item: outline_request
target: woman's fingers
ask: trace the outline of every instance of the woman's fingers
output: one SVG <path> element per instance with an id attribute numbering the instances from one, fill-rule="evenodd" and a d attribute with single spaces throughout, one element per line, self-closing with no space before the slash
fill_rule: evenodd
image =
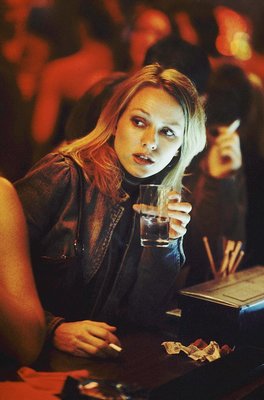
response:
<path id="1" fill-rule="evenodd" d="M 81 349 L 87 351 L 92 352 L 92 354 L 96 354 L 97 356 L 105 358 L 106 357 L 114 357 L 118 355 L 118 352 L 113 349 L 114 348 L 109 347 L 109 344 L 113 344 L 121 348 L 120 340 L 111 332 L 117 328 L 109 326 L 103 323 L 92 323 L 94 322 L 89 323 L 86 328 L 89 336 L 85 335 L 79 344 Z"/>
<path id="2" fill-rule="evenodd" d="M 170 218 L 170 237 L 171 239 L 175 239 L 185 235 L 186 231 L 187 231 L 186 226 L 190 221 L 191 218 L 189 214 L 191 211 L 192 207 L 190 203 L 184 202 L 180 202 L 170 201 L 168 205 L 168 215 Z"/>
<path id="3" fill-rule="evenodd" d="M 116 357 L 119 353 L 108 345 L 111 343 L 121 348 L 120 340 L 112 333 L 116 330 L 116 328 L 107 324 L 99 322 L 86 320 L 87 321 L 81 321 L 61 324 L 55 331 L 53 340 L 55 347 L 61 350 L 77 356 L 84 357 L 91 355 L 95 355 L 102 358 L 109 357 Z"/>
<path id="4" fill-rule="evenodd" d="M 190 217 L 189 213 L 191 212 L 192 207 L 190 203 L 186 202 L 181 202 L 181 195 L 175 191 L 171 191 L 168 196 L 168 203 L 167 208 L 168 209 L 164 210 L 164 215 L 162 215 L 160 212 L 156 214 L 161 216 L 168 216 L 170 219 L 170 238 L 175 239 L 182 236 L 186 233 L 186 226 L 190 221 Z M 144 204 L 144 214 L 154 215 L 153 207 L 149 207 Z M 139 213 L 142 208 L 142 204 L 134 204 L 133 207 L 134 210 Z"/>

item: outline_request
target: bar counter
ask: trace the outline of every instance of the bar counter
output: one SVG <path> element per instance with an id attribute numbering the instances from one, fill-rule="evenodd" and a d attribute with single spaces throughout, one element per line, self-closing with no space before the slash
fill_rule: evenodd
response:
<path id="1" fill-rule="evenodd" d="M 38 371 L 56 371 L 65 372 L 74 370 L 85 369 L 89 370 L 89 378 L 126 383 L 136 385 L 146 390 L 149 399 L 164 400 L 168 399 L 181 400 L 189 399 L 228 400 L 250 400 L 264 398 L 264 368 L 261 363 L 264 359 L 264 349 L 251 346 L 238 348 L 232 353 L 211 363 L 194 361 L 182 353 L 178 355 L 168 355 L 161 343 L 164 341 L 177 340 L 175 334 L 170 331 L 138 331 L 120 332 L 123 350 L 118 358 L 105 360 L 93 358 L 81 358 L 72 356 L 53 349 L 46 350 L 32 367 Z M 1 365 L 0 370 L 0 380 L 17 380 L 15 369 L 12 365 L 7 366 Z M 259 397 L 252 397 L 257 389 Z"/>

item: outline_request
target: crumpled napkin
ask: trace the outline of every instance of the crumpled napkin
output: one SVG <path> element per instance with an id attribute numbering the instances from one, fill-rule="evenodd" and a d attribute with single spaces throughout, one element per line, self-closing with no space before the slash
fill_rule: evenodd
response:
<path id="1" fill-rule="evenodd" d="M 170 341 L 161 343 L 165 348 L 167 354 L 178 354 L 182 351 L 189 357 L 196 361 L 200 361 L 202 362 L 207 361 L 211 362 L 233 351 L 228 345 L 225 345 L 220 348 L 219 344 L 215 341 L 212 341 L 208 344 L 201 339 L 197 339 L 196 341 L 185 347 L 181 342 L 174 342 Z"/>

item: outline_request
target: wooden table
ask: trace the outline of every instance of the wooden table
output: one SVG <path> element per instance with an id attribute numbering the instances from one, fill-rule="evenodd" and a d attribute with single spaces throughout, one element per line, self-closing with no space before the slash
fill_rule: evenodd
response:
<path id="1" fill-rule="evenodd" d="M 102 360 L 94 358 L 83 359 L 60 352 L 53 349 L 41 355 L 40 359 L 32 366 L 38 371 L 69 371 L 79 369 L 88 369 L 91 378 L 103 379 L 137 385 L 148 390 L 150 399 L 163 400 L 169 399 L 178 400 L 206 399 L 215 400 L 233 400 L 252 399 L 245 396 L 264 385 L 264 369 L 260 366 L 264 357 L 264 350 L 251 347 L 238 349 L 234 353 L 212 363 L 202 363 L 193 361 L 184 354 L 176 355 L 168 355 L 161 343 L 167 340 L 178 339 L 167 332 L 132 331 L 120 334 L 123 347 L 123 351 L 118 359 L 108 360 Z M 0 373 L 0 379 L 15 379 L 14 368 L 1 368 Z"/>

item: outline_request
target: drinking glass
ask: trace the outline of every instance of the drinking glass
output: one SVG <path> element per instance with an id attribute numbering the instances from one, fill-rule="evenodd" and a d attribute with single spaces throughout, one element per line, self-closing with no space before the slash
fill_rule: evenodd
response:
<path id="1" fill-rule="evenodd" d="M 169 188 L 164 185 L 149 184 L 147 185 L 140 185 L 140 225 L 140 237 L 141 245 L 145 247 L 167 247 L 169 244 L 169 229 L 168 204 L 168 200 Z"/>

